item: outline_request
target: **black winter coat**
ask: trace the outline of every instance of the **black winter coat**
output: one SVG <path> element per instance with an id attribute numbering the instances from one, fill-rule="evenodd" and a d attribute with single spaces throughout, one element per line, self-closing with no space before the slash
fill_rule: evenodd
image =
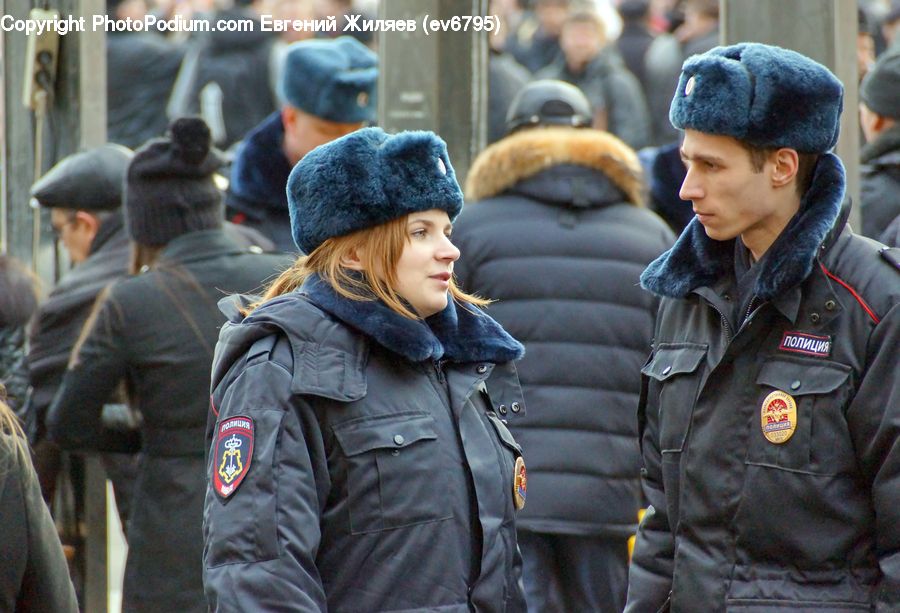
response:
<path id="1" fill-rule="evenodd" d="M 896 353 L 900 343 L 900 253 L 853 234 L 846 224 L 849 206 L 838 216 L 844 185 L 843 171 L 834 154 L 822 157 L 800 210 L 760 261 L 751 308 L 737 308 L 733 241 L 710 240 L 697 220 L 689 225 L 672 250 L 651 265 L 641 278 L 646 288 L 663 295 L 652 357 L 646 365 L 641 410 L 646 492 L 651 505 L 640 526 L 630 573 L 628 613 L 656 612 L 668 597 L 672 612 L 717 611 L 851 612 L 900 610 L 900 378 Z"/>
<path id="2" fill-rule="evenodd" d="M 220 229 L 183 234 L 166 245 L 155 267 L 146 273 L 118 281 L 110 287 L 47 415 L 49 436 L 64 448 L 112 451 L 142 451 L 129 530 L 129 548 L 124 587 L 124 610 L 183 611 L 205 611 L 201 575 L 204 438 L 208 401 L 208 379 L 219 326 L 225 321 L 215 305 L 224 294 L 252 290 L 290 264 L 280 257 L 254 254 L 236 246 Z M 122 380 L 126 383 L 133 406 L 142 416 L 139 442 L 135 434 L 115 432 L 102 426 L 100 418 L 103 405 Z"/>
<path id="3" fill-rule="evenodd" d="M 381 303 L 344 300 L 314 275 L 299 291 L 274 299 L 242 321 L 237 312 L 221 332 L 213 375 L 210 483 L 205 510 L 205 584 L 211 611 L 439 611 L 449 613 L 525 611 L 521 580 L 521 562 L 515 538 L 514 473 L 521 450 L 497 413 L 501 405 L 525 410 L 511 359 L 521 356 L 521 347 L 487 316 L 475 316 L 452 304 L 425 323 L 400 317 Z"/>
<path id="4" fill-rule="evenodd" d="M 77 613 L 79 609 L 56 528 L 42 497 L 39 483 L 25 447 L 18 447 L 8 433 L 0 433 L 0 538 L 0 611 L 21 613 L 34 612 Z"/>
<path id="5" fill-rule="evenodd" d="M 862 235 L 872 238 L 878 238 L 895 218 L 900 216 L 900 124 L 882 133 L 871 143 L 866 144 L 861 150 L 860 183 L 861 214 L 862 220 Z"/>
<path id="6" fill-rule="evenodd" d="M 125 275 L 129 259 L 130 245 L 121 214 L 117 212 L 105 219 L 92 243 L 89 257 L 62 277 L 45 302 L 41 304 L 30 332 L 28 360 L 29 379 L 33 388 L 26 413 L 27 430 L 32 437 L 42 438 L 47 409 L 58 390 L 66 370 L 71 352 L 100 292 L 113 281 Z"/>
<path id="7" fill-rule="evenodd" d="M 671 245 L 674 236 L 658 216 L 634 204 L 639 201 L 638 162 L 633 152 L 612 136 L 598 131 L 556 128 L 521 131 L 494 144 L 477 157 L 469 176 L 467 194 L 472 200 L 455 224 L 453 239 L 463 254 L 454 269 L 463 288 L 499 300 L 488 309 L 502 325 L 525 344 L 527 352 L 518 368 L 530 413 L 510 424 L 529 462 L 529 502 L 517 521 L 520 529 L 546 533 L 624 536 L 634 533 L 641 504 L 640 466 L 635 415 L 640 387 L 639 372 L 651 342 L 656 300 L 638 287 L 639 275 L 646 265 Z"/>

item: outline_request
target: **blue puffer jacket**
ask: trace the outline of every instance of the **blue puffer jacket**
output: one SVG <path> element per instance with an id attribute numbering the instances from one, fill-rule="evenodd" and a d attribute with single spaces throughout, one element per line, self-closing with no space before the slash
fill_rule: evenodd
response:
<path id="1" fill-rule="evenodd" d="M 454 270 L 464 288 L 498 300 L 488 311 L 526 346 L 526 355 L 518 367 L 530 414 L 510 424 L 529 462 L 529 503 L 519 518 L 520 529 L 543 533 L 625 536 L 634 532 L 641 500 L 636 414 L 642 365 L 650 348 L 656 301 L 637 285 L 642 269 L 672 243 L 673 234 L 658 216 L 634 204 L 641 199 L 636 155 L 615 137 L 599 131 L 567 128 L 546 128 L 519 132 L 488 147 L 476 161 L 468 178 L 467 197 L 477 201 L 466 207 L 454 227 L 453 240 L 463 253 Z"/>

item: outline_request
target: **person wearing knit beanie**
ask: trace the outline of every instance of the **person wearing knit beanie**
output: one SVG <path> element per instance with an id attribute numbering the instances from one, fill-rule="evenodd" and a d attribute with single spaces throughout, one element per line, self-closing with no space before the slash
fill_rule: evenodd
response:
<path id="1" fill-rule="evenodd" d="M 879 238 L 894 218 L 900 215 L 900 50 L 890 50 L 881 55 L 860 86 L 860 125 L 867 141 L 860 151 L 860 170 L 862 233 L 871 238 Z"/>
<path id="2" fill-rule="evenodd" d="M 195 231 L 219 228 L 223 221 L 222 196 L 214 180 L 214 175 L 224 162 L 219 152 L 211 146 L 211 134 L 209 128 L 201 118 L 187 117 L 172 121 L 165 137 L 153 139 L 138 150 L 128 167 L 126 182 L 125 205 L 126 226 L 132 240 L 141 245 L 152 247 L 162 246 L 180 235 Z"/>

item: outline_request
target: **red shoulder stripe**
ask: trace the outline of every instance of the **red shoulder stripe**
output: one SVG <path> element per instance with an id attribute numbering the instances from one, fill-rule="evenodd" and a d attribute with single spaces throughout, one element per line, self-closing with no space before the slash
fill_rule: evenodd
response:
<path id="1" fill-rule="evenodd" d="M 880 319 L 869 306 L 866 302 L 858 293 L 854 288 L 844 281 L 833 274 L 820 262 L 820 266 L 825 274 L 831 279 L 835 281 L 845 288 L 855 299 L 862 307 L 870 317 L 876 324 L 880 323 Z"/>

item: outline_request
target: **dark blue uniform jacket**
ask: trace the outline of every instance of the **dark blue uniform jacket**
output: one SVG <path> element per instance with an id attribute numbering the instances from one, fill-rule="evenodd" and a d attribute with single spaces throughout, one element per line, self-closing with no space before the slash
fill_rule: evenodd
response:
<path id="1" fill-rule="evenodd" d="M 523 348 L 486 315 L 475 315 L 452 303 L 425 323 L 399 317 L 380 302 L 352 302 L 337 295 L 314 276 L 301 289 L 270 301 L 243 320 L 231 303 L 231 321 L 222 329 L 214 363 L 212 400 L 215 425 L 210 431 L 210 481 L 205 508 L 204 584 L 212 611 L 493 611 L 524 611 L 518 551 L 515 538 L 514 469 L 521 450 L 498 415 L 501 404 L 524 410 L 512 359 L 520 357 Z M 252 426 L 252 454 L 241 456 L 241 481 L 233 490 L 225 444 L 240 440 L 249 450 L 249 437 L 230 438 L 229 423 Z"/>

